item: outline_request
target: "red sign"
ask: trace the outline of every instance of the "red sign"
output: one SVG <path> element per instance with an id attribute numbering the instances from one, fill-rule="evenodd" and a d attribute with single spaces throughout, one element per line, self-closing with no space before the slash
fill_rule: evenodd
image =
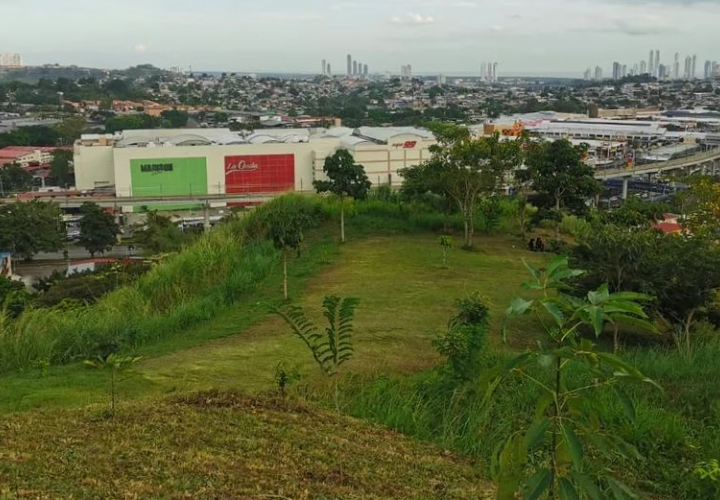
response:
<path id="1" fill-rule="evenodd" d="M 403 143 L 396 143 L 392 145 L 394 148 L 399 149 L 399 148 L 406 149 L 412 149 L 416 147 L 417 143 L 417 141 L 407 141 Z"/>
<path id="2" fill-rule="evenodd" d="M 225 157 L 225 181 L 227 194 L 250 193 L 269 193 L 293 190 L 295 186 L 295 163 L 293 154 L 265 155 L 231 156 Z"/>

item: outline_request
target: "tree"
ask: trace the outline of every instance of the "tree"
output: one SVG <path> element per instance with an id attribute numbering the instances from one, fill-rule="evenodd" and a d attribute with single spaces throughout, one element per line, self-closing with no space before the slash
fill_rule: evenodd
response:
<path id="1" fill-rule="evenodd" d="M 494 194 L 500 187 L 505 175 L 520 163 L 521 157 L 519 143 L 515 141 L 501 143 L 499 135 L 473 139 L 468 128 L 445 123 L 436 123 L 431 126 L 439 144 L 430 147 L 432 158 L 420 166 L 409 169 L 402 173 L 403 177 L 419 177 L 427 190 L 444 196 L 455 203 L 462 215 L 464 223 L 464 248 L 473 248 L 475 206 L 480 194 Z"/>
<path id="2" fill-rule="evenodd" d="M 80 232 L 80 242 L 90 253 L 93 258 L 96 253 L 103 253 L 111 249 L 117 241 L 117 236 L 119 229 L 112 215 L 108 213 L 95 203 L 87 202 L 82 205 L 80 212 L 82 216 L 79 224 Z"/>
<path id="3" fill-rule="evenodd" d="M 656 231 L 655 241 L 643 252 L 642 266 L 640 271 L 642 291 L 654 295 L 657 299 L 656 311 L 673 326 L 673 336 L 679 349 L 689 355 L 691 350 L 691 333 L 698 314 L 715 303 L 720 285 L 720 250 L 712 240 L 699 237 L 690 238 L 677 235 L 665 235 Z"/>
<path id="4" fill-rule="evenodd" d="M 447 268 L 447 254 L 448 250 L 452 248 L 453 244 L 452 236 L 444 235 L 438 238 L 438 244 L 442 247 L 443 251 L 443 268 Z"/>
<path id="5" fill-rule="evenodd" d="M 556 212 L 557 224 L 555 234 L 559 236 L 559 223 L 561 211 L 568 207 L 577 210 L 585 205 L 586 200 L 600 191 L 600 185 L 594 178 L 593 168 L 583 162 L 587 147 L 581 146 L 573 146 L 568 140 L 563 139 L 555 141 L 531 144 L 527 156 L 527 170 L 520 174 L 526 176 L 532 183 L 532 188 L 546 203 L 546 208 L 553 208 Z"/>
<path id="6" fill-rule="evenodd" d="M 186 127 L 189 117 L 188 113 L 175 109 L 171 110 L 166 110 L 161 113 L 162 118 L 166 121 L 169 126 L 168 128 L 182 128 Z"/>
<path id="7" fill-rule="evenodd" d="M 639 231 L 635 229 L 620 227 L 613 225 L 605 225 L 594 228 L 573 251 L 573 260 L 578 268 L 587 269 L 587 272 L 579 280 L 582 290 L 589 291 L 595 289 L 604 283 L 608 284 L 610 292 L 639 292 L 644 288 L 641 284 L 645 270 L 643 263 L 646 254 L 655 243 L 655 232 L 649 230 Z M 613 342 L 615 355 L 619 352 L 620 345 L 619 341 L 620 325 L 616 322 L 613 326 Z"/>
<path id="8" fill-rule="evenodd" d="M 266 213 L 264 217 L 264 222 L 267 228 L 267 236 L 272 241 L 275 248 L 281 252 L 283 267 L 283 298 L 288 301 L 288 275 L 287 268 L 288 252 L 293 250 L 300 254 L 301 245 L 304 240 L 304 230 L 309 226 L 311 218 L 302 208 L 302 204 L 296 203 L 296 196 L 286 196 L 273 205 Z"/>
<path id="9" fill-rule="evenodd" d="M 636 369 L 616 356 L 598 350 L 591 340 L 583 338 L 581 330 L 588 327 L 598 337 L 607 323 L 625 322 L 653 329 L 639 301 L 647 300 L 646 296 L 629 293 L 611 293 L 605 284 L 582 299 L 570 296 L 567 280 L 583 273 L 569 268 L 567 258 L 559 257 L 552 260 L 545 271 L 526 264 L 533 278 L 522 287 L 541 295 L 533 301 L 515 297 L 506 313 L 504 323 L 513 318 L 529 314 L 535 315 L 545 331 L 547 341 L 539 342 L 537 349 L 525 352 L 502 367 L 501 374 L 488 385 L 487 400 L 506 376 L 513 374 L 538 387 L 541 395 L 536 404 L 535 418 L 526 429 L 514 432 L 498 449 L 492 464 L 493 474 L 499 482 L 497 496 L 498 500 L 513 500 L 521 490 L 525 499 L 548 498 L 558 500 L 585 498 L 625 500 L 634 496 L 628 487 L 614 477 L 609 466 L 600 467 L 591 473 L 586 466 L 586 454 L 615 461 L 618 455 L 628 458 L 640 458 L 638 450 L 620 438 L 608 422 L 598 416 L 606 406 L 605 399 L 595 397 L 599 390 L 608 389 L 614 392 L 627 417 L 634 420 L 635 412 L 632 400 L 619 385 L 627 379 L 657 385 Z M 576 375 L 569 377 L 570 370 Z"/>
<path id="10" fill-rule="evenodd" d="M 72 145 L 76 140 L 80 138 L 87 125 L 87 121 L 85 118 L 78 116 L 67 118 L 57 125 L 55 127 L 60 136 L 59 141 L 62 145 Z"/>
<path id="11" fill-rule="evenodd" d="M 3 166 L 0 166 L 0 196 L 4 197 L 12 193 L 22 193 L 32 190 L 33 176 L 31 173 L 27 172 L 19 165 L 15 163 Z"/>
<path id="12" fill-rule="evenodd" d="M 720 184 L 714 179 L 706 177 L 701 177 L 697 179 L 689 179 L 690 189 L 685 193 L 679 196 L 684 197 L 682 205 L 685 217 L 684 226 L 693 234 L 697 236 L 705 236 L 717 238 L 720 234 Z"/>
<path id="13" fill-rule="evenodd" d="M 147 219 L 145 223 L 134 227 L 133 236 L 133 241 L 136 246 L 141 248 L 154 254 L 176 252 L 181 250 L 183 243 L 188 239 L 179 228 L 169 217 L 161 215 L 155 211 L 147 213 Z"/>
<path id="14" fill-rule="evenodd" d="M 58 149 L 52 152 L 52 158 L 50 166 L 50 174 L 62 188 L 67 188 L 74 183 L 74 177 L 73 164 L 74 156 L 71 150 Z"/>
<path id="15" fill-rule="evenodd" d="M 0 250 L 12 252 L 16 256 L 29 260 L 38 252 L 53 252 L 62 248 L 62 240 L 64 229 L 61 220 L 61 212 L 59 206 L 53 203 L 35 200 L 28 202 L 17 202 L 0 206 Z"/>
<path id="16" fill-rule="evenodd" d="M 318 193 L 331 192 L 340 198 L 341 210 L 341 242 L 345 244 L 345 198 L 350 197 L 354 199 L 366 199 L 372 183 L 368 179 L 363 166 L 356 164 L 352 154 L 345 149 L 341 149 L 325 160 L 323 170 L 329 180 L 315 180 L 313 184 Z"/>
<path id="17" fill-rule="evenodd" d="M 141 357 L 121 356 L 113 353 L 105 357 L 100 356 L 93 360 L 88 360 L 84 361 L 84 365 L 88 368 L 94 369 L 100 371 L 110 371 L 111 383 L 111 404 L 110 413 L 111 419 L 115 419 L 116 397 L 116 392 L 117 378 L 119 373 L 127 370 L 134 364 L 141 360 Z"/>

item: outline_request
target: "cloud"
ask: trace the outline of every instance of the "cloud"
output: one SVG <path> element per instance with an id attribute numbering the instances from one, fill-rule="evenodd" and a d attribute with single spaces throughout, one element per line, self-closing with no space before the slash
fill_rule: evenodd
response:
<path id="1" fill-rule="evenodd" d="M 435 23 L 435 19 L 430 16 L 424 16 L 420 14 L 416 13 L 409 13 L 405 16 L 401 17 L 398 16 L 391 19 L 391 24 L 402 25 L 429 25 Z"/>
<path id="2" fill-rule="evenodd" d="M 134 51 L 138 53 L 143 53 L 147 52 L 147 46 L 141 43 L 134 46 Z"/>

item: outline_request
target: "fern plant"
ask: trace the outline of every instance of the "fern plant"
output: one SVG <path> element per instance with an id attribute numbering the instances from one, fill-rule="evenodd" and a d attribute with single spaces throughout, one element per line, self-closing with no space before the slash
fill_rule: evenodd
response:
<path id="1" fill-rule="evenodd" d="M 341 366 L 352 358 L 354 353 L 353 340 L 353 327 L 355 312 L 360 300 L 356 298 L 343 298 L 336 296 L 327 296 L 323 301 L 323 315 L 327 319 L 328 325 L 323 332 L 316 324 L 309 320 L 300 306 L 292 305 L 274 309 L 271 311 L 280 316 L 290 327 L 295 335 L 303 341 L 310 351 L 317 365 L 325 375 L 331 377 L 337 374 Z"/>

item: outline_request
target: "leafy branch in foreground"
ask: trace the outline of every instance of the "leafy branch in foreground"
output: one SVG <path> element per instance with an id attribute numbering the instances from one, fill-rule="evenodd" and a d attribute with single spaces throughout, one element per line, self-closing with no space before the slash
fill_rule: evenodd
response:
<path id="1" fill-rule="evenodd" d="M 637 449 L 613 432 L 612 425 L 605 417 L 607 404 L 597 394 L 602 389 L 613 391 L 628 418 L 635 419 L 634 403 L 620 386 L 622 381 L 631 380 L 657 385 L 633 367 L 614 355 L 598 350 L 592 341 L 582 337 L 583 331 L 591 330 L 597 338 L 607 324 L 629 324 L 650 330 L 654 329 L 640 303 L 649 297 L 633 293 L 610 293 L 606 284 L 581 299 L 570 295 L 566 281 L 581 275 L 582 271 L 570 269 L 566 257 L 552 259 L 545 271 L 526 264 L 533 278 L 522 287 L 541 296 L 531 301 L 515 297 L 505 315 L 502 338 L 506 338 L 505 324 L 510 319 L 529 314 L 535 315 L 545 331 L 546 340 L 539 342 L 536 350 L 528 351 L 508 363 L 491 383 L 487 395 L 488 400 L 505 376 L 515 374 L 536 385 L 542 393 L 536 404 L 535 418 L 526 429 L 515 432 L 500 445 L 493 457 L 492 470 L 499 484 L 497 499 L 512 500 L 521 491 L 525 500 L 549 499 L 572 500 L 583 498 L 625 500 L 637 498 L 629 488 L 615 477 L 607 467 L 590 468 L 587 458 L 590 454 L 598 460 L 620 456 L 637 459 L 641 458 Z M 573 367 L 573 377 L 568 373 Z"/>
<path id="2" fill-rule="evenodd" d="M 343 364 L 351 359 L 354 352 L 352 335 L 354 318 L 356 309 L 359 304 L 359 299 L 353 298 L 341 298 L 337 296 L 329 296 L 324 299 L 323 303 L 324 315 L 328 322 L 324 332 L 316 325 L 307 318 L 302 308 L 294 305 L 273 309 L 272 312 L 280 316 L 291 328 L 293 333 L 303 341 L 310 351 L 316 363 L 325 375 L 330 376 L 336 375 Z"/>

